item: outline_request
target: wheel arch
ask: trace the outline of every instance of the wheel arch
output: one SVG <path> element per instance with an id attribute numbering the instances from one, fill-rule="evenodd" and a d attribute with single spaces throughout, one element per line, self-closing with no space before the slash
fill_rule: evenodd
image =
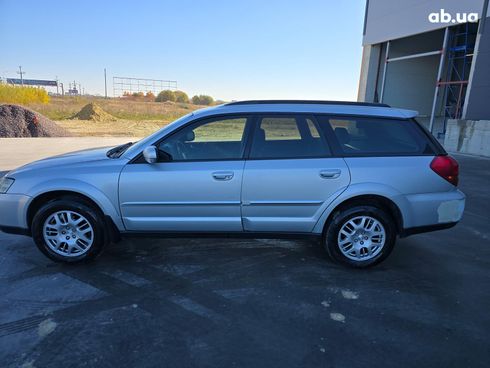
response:
<path id="1" fill-rule="evenodd" d="M 88 196 L 79 192 L 68 190 L 54 190 L 40 194 L 31 200 L 27 209 L 26 218 L 29 234 L 32 230 L 32 223 L 35 215 L 40 208 L 45 204 L 57 199 L 66 198 L 73 198 L 82 202 L 84 202 L 98 212 L 103 218 L 105 222 L 104 226 L 108 230 L 106 234 L 108 240 L 114 242 L 120 240 L 120 232 L 112 217 L 106 214 L 98 203 Z"/>
<path id="2" fill-rule="evenodd" d="M 393 220 L 396 226 L 397 233 L 400 234 L 403 230 L 403 217 L 401 211 L 394 201 L 384 196 L 377 194 L 364 194 L 362 195 L 357 195 L 346 199 L 335 206 L 329 213 L 324 224 L 322 233 L 324 233 L 331 221 L 335 213 L 354 206 L 371 205 L 384 210 Z"/>
<path id="3" fill-rule="evenodd" d="M 104 213 L 99 204 L 86 195 L 78 192 L 66 190 L 53 190 L 38 195 L 32 199 L 28 206 L 26 216 L 27 224 L 30 231 L 33 219 L 38 210 L 45 204 L 56 199 L 60 199 L 64 197 L 71 197 L 87 203 L 88 205 L 92 207 L 104 216 Z"/>
<path id="4" fill-rule="evenodd" d="M 45 182 L 43 186 L 32 190 L 33 194 L 30 200 L 26 205 L 24 218 L 25 218 L 27 227 L 30 231 L 34 215 L 41 206 L 49 201 L 66 196 L 71 196 L 80 199 L 98 211 L 106 219 L 106 225 L 110 225 L 111 229 L 117 230 L 118 232 L 124 230 L 124 226 L 121 217 L 117 208 L 105 194 L 96 188 L 87 183 L 76 181 L 74 182 L 64 182 L 57 186 L 53 186 L 50 182 Z"/>
<path id="5" fill-rule="evenodd" d="M 410 204 L 404 195 L 394 188 L 385 184 L 375 183 L 358 183 L 350 186 L 326 206 L 314 227 L 312 232 L 316 234 L 323 234 L 330 223 L 334 214 L 340 209 L 355 205 L 371 205 L 383 209 L 394 220 L 398 234 L 402 233 L 404 228 L 411 223 L 413 216 Z"/>

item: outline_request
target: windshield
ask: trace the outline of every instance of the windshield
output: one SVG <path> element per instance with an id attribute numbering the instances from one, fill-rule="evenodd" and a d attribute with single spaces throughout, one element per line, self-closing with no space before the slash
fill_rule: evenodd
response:
<path id="1" fill-rule="evenodd" d="M 188 121 L 194 114 L 193 112 L 185 115 L 176 120 L 160 129 L 154 133 L 146 137 L 126 148 L 121 154 L 128 153 L 128 155 L 132 155 L 135 152 L 139 150 L 146 145 L 151 142 L 157 141 L 162 134 L 167 130 L 172 129 L 176 125 L 180 125 L 180 124 Z"/>

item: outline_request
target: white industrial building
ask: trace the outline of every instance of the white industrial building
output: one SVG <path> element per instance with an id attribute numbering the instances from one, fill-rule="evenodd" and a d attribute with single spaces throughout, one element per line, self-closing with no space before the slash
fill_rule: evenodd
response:
<path id="1" fill-rule="evenodd" d="M 475 145 L 464 136 L 469 127 L 488 137 L 486 143 L 490 146 L 490 76 L 490 29 L 488 0 L 367 0 L 363 39 L 363 54 L 358 97 L 359 101 L 382 102 L 393 106 L 407 108 L 419 111 L 419 119 L 428 126 L 439 139 L 445 139 L 450 146 L 452 137 L 448 137 L 448 130 L 452 129 L 452 124 L 459 124 L 461 136 L 457 138 L 458 150 L 463 151 L 462 145 Z M 475 143 L 480 146 L 486 142 Z M 486 152 L 469 152 L 479 154 Z"/>

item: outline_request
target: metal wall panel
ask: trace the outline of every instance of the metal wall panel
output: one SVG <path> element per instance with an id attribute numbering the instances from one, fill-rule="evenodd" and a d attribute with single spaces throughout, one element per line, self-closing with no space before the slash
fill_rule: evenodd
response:
<path id="1" fill-rule="evenodd" d="M 369 0 L 368 3 L 367 15 L 363 45 L 370 44 L 374 44 L 429 31 L 446 27 L 454 23 L 431 23 L 428 18 L 430 13 L 439 12 L 442 8 L 447 13 L 456 16 L 456 13 L 479 13 L 479 19 L 484 5 L 484 0 L 378 0 Z"/>

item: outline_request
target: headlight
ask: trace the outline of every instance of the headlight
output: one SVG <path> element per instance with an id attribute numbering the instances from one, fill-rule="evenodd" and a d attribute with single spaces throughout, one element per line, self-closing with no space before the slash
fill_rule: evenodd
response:
<path id="1" fill-rule="evenodd" d="M 0 179 L 0 194 L 2 194 L 7 193 L 7 192 L 14 182 L 15 180 L 11 178 L 3 177 L 1 178 Z"/>

